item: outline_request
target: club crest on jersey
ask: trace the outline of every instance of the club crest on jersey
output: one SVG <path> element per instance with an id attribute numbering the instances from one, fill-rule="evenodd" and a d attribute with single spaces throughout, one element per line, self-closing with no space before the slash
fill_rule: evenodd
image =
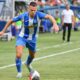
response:
<path id="1" fill-rule="evenodd" d="M 28 26 L 28 28 L 32 28 L 37 27 L 38 24 L 33 24 L 35 25 Z"/>
<path id="2" fill-rule="evenodd" d="M 32 25 L 30 26 L 27 27 L 29 28 L 33 28 L 35 26 Z"/>

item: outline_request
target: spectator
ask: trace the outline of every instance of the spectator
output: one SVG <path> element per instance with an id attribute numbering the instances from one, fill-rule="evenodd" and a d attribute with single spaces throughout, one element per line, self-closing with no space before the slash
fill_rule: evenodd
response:
<path id="1" fill-rule="evenodd" d="M 72 4 L 75 6 L 79 5 L 77 4 L 77 0 L 72 0 Z"/>
<path id="2" fill-rule="evenodd" d="M 54 0 L 48 0 L 48 4 L 51 6 L 53 6 L 57 5 L 57 4 L 56 0 L 52 1 Z"/>
<path id="3" fill-rule="evenodd" d="M 45 2 L 41 0 L 39 0 L 37 1 L 38 7 L 39 10 L 43 8 L 45 4 Z M 41 10 L 41 12 L 44 12 L 44 10 Z"/>
<path id="4" fill-rule="evenodd" d="M 61 20 L 58 9 L 55 13 L 56 15 L 55 14 L 55 19 L 57 23 L 57 24 L 59 27 L 59 32 L 61 30 L 61 26 L 60 28 L 61 24 Z"/>
<path id="5" fill-rule="evenodd" d="M 57 1 L 57 5 L 64 5 L 63 1 L 61 0 L 55 0 Z"/>
<path id="6" fill-rule="evenodd" d="M 80 6 L 80 0 L 77 0 L 78 5 Z"/>
<path id="7" fill-rule="evenodd" d="M 78 26 L 79 20 L 77 16 L 75 14 L 74 18 L 75 20 L 74 31 L 78 31 Z"/>
<path id="8" fill-rule="evenodd" d="M 74 27 L 74 14 L 72 10 L 71 10 L 69 5 L 67 3 L 66 8 L 67 9 L 63 10 L 62 15 L 62 20 L 63 32 L 63 37 L 62 38 L 64 42 L 65 40 L 66 28 L 67 26 L 68 28 L 67 43 L 68 42 L 70 41 L 71 32 L 72 24 Z"/>

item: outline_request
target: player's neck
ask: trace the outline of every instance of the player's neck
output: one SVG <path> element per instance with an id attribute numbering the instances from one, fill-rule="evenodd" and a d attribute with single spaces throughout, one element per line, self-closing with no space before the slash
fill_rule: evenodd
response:
<path id="1" fill-rule="evenodd" d="M 29 17 L 31 18 L 35 18 L 33 17 L 35 16 L 29 13 Z"/>

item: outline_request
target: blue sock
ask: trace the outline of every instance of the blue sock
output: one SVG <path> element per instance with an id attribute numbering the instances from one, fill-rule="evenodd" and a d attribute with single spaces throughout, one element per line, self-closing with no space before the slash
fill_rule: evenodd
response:
<path id="1" fill-rule="evenodd" d="M 26 62 L 29 72 L 33 69 L 32 68 L 31 65 L 30 65 L 33 59 L 30 55 L 29 55 Z"/>
<path id="2" fill-rule="evenodd" d="M 26 61 L 27 65 L 30 65 L 31 61 L 32 63 L 33 58 L 29 55 L 27 59 L 27 63 Z"/>
<path id="3" fill-rule="evenodd" d="M 17 71 L 20 72 L 21 72 L 21 64 L 22 66 L 21 59 L 20 58 L 16 58 L 16 63 Z"/>

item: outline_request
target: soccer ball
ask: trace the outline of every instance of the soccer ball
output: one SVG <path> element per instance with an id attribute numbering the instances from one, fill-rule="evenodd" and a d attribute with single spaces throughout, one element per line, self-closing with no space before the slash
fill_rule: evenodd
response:
<path id="1" fill-rule="evenodd" d="M 31 77 L 31 80 L 40 80 L 40 75 L 36 70 L 30 73 Z"/>

